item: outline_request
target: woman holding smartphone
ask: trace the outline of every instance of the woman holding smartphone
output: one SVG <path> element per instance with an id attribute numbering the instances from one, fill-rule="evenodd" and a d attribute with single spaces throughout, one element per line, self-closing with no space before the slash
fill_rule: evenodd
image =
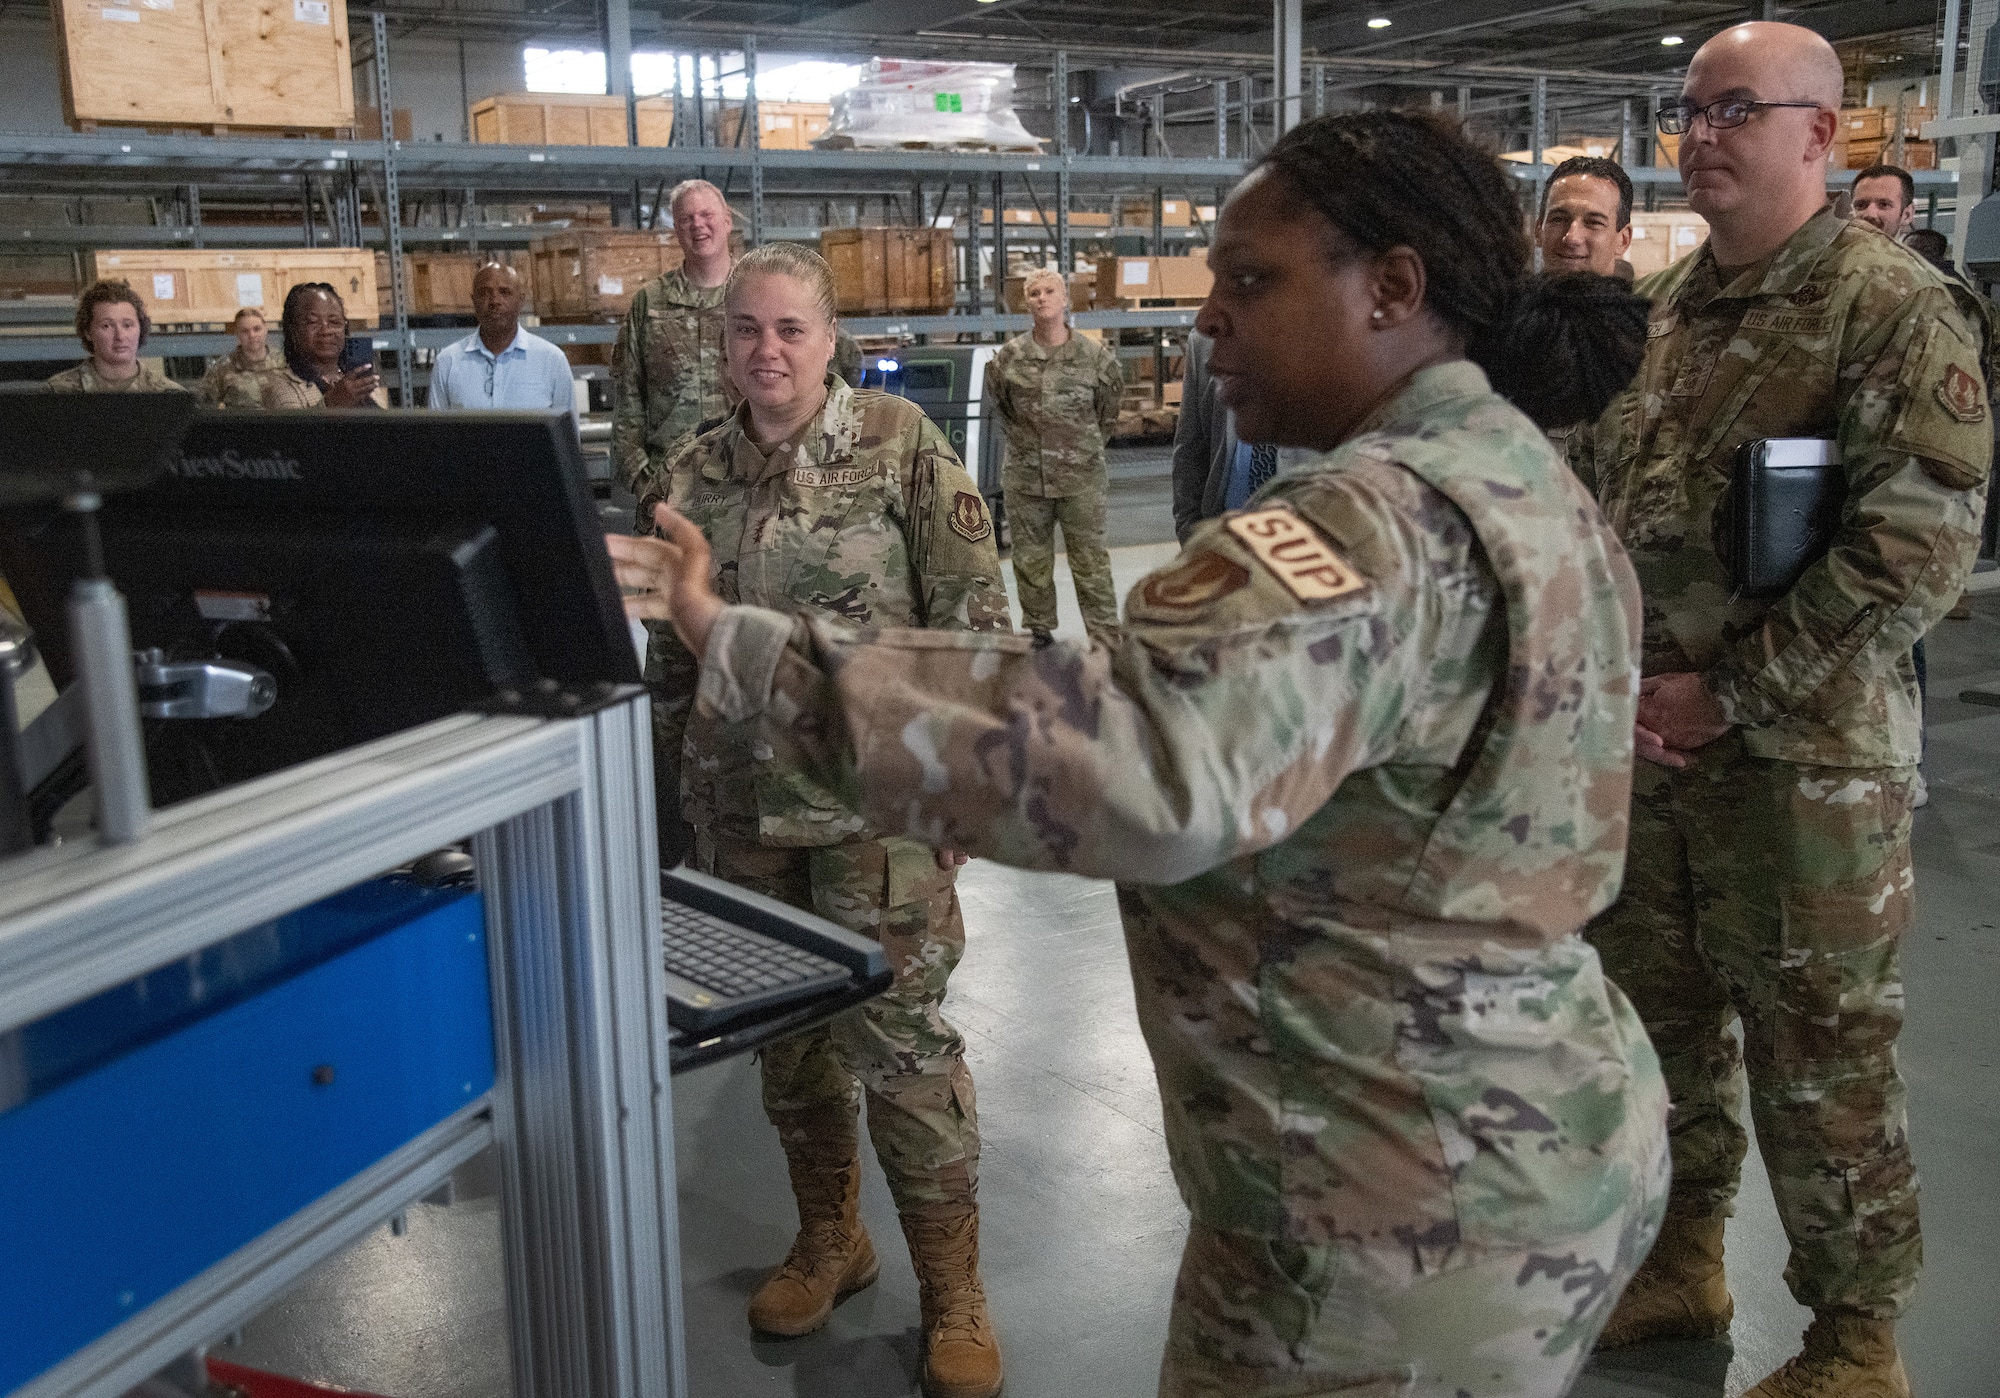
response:
<path id="1" fill-rule="evenodd" d="M 264 407 L 277 410 L 324 408 L 387 407 L 389 402 L 371 360 L 356 361 L 348 353 L 348 323 L 343 302 L 333 287 L 325 283 L 300 283 L 288 292 L 280 321 L 284 366 L 265 376 Z"/>

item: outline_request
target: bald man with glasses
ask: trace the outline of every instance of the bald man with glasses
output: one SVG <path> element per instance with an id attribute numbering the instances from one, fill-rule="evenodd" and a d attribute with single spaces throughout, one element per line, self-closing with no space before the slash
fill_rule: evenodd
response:
<path id="1" fill-rule="evenodd" d="M 1978 342 L 1940 273 L 1907 250 L 1826 208 L 1826 165 L 1844 89 L 1840 63 L 1823 38 L 1791 24 L 1747 23 L 1722 32 L 1695 55 L 1680 100 L 1660 111 L 1661 131 L 1682 134 L 1678 158 L 1690 205 L 1711 224 L 1703 249 L 1636 287 L 1653 302 L 1647 352 L 1637 379 L 1591 428 L 1572 434 L 1569 454 L 1631 554 L 1645 593 L 1644 655 L 1631 831 L 1623 896 L 1585 932 L 1654 1038 L 1672 1094 L 1673 1186 L 1662 1236 L 1611 1318 L 1599 1346 L 1726 1334 L 1733 1314 L 1721 1249 L 1748 1144 L 1741 1113 L 1746 1079 L 1756 1133 L 1791 1251 L 1784 1279 L 1815 1316 L 1800 1354 L 1752 1390 L 1751 1398 L 1904 1398 L 1910 1392 L 1893 1336 L 1921 1267 L 1916 1185 L 1895 1048 L 1904 1000 L 1898 948 L 1914 917 L 1910 832 L 1921 726 L 1910 647 L 1955 601 L 1976 552 L 1992 434 Z M 1832 545 L 1779 596 L 1747 596 L 1718 551 L 1716 522 L 1739 446 L 1781 436 L 1835 441 L 1844 496 Z"/>

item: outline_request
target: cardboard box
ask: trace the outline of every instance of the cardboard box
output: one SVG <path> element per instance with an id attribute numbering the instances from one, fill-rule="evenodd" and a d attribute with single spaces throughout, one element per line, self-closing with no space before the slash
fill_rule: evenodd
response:
<path id="1" fill-rule="evenodd" d="M 495 94 L 471 105 L 469 116 L 474 143 L 527 145 L 628 146 L 623 96 L 532 93 Z M 672 104 L 670 98 L 652 97 L 635 102 L 640 146 L 667 145 L 672 129 Z"/>
<path id="2" fill-rule="evenodd" d="M 1193 220 L 1193 211 L 1188 201 L 1162 199 L 1161 204 L 1161 226 L 1166 227 L 1191 227 Z M 1143 204 L 1136 207 L 1128 204 L 1123 207 L 1121 213 L 1122 225 L 1126 227 L 1152 227 L 1152 215 L 1150 206 Z"/>
<path id="3" fill-rule="evenodd" d="M 1003 211 L 1003 227 L 1031 227 L 1039 231 L 1043 228 L 1043 213 L 1031 208 L 1023 209 L 1010 208 Z M 1068 217 L 1072 228 L 1110 228 L 1111 220 L 1109 212 L 1072 211 Z M 992 222 L 992 209 L 981 209 L 980 217 L 982 224 L 990 230 Z M 1049 230 L 1053 231 L 1055 224 L 1055 210 L 1050 208 L 1047 212 Z"/>
<path id="4" fill-rule="evenodd" d="M 340 293 L 350 322 L 368 327 L 377 323 L 378 303 L 375 254 L 367 250 L 344 248 L 215 251 L 171 248 L 140 250 L 107 250 L 84 254 L 86 278 L 123 278 L 140 295 L 155 326 L 227 325 L 241 308 L 255 307 L 275 324 L 290 288 L 302 282 L 327 282 Z"/>
<path id="5" fill-rule="evenodd" d="M 955 301 L 957 287 L 957 257 L 953 235 L 949 230 L 896 227 L 829 229 L 821 233 L 820 252 L 833 270 L 836 288 L 836 310 L 841 314 L 941 313 L 949 310 Z"/>
<path id="6" fill-rule="evenodd" d="M 83 130 L 97 123 L 261 129 L 352 128 L 356 120 L 346 0 L 291 0 L 287 3 L 198 0 L 51 0 L 59 50 L 64 119 Z"/>
<path id="7" fill-rule="evenodd" d="M 758 105 L 759 144 L 761 149 L 782 150 L 810 150 L 814 141 L 824 135 L 830 122 L 830 104 L 821 103 L 761 101 Z M 743 108 L 741 103 L 731 103 L 721 110 L 717 133 L 719 145 L 727 147 L 749 144 L 741 139 Z"/>
<path id="8" fill-rule="evenodd" d="M 573 231 L 536 239 L 530 246 L 533 292 L 538 315 L 544 320 L 599 321 L 620 318 L 628 311 L 633 295 L 647 282 L 682 264 L 683 252 L 671 231 L 593 229 Z"/>
<path id="9" fill-rule="evenodd" d="M 1096 305 L 1106 308 L 1147 300 L 1197 300 L 1206 297 L 1212 285 L 1212 275 L 1208 269 L 1205 250 L 1198 249 L 1183 257 L 1108 258 L 1098 260 L 1096 278 Z"/>
<path id="10" fill-rule="evenodd" d="M 1697 250 L 1708 236 L 1708 226 L 1705 219 L 1689 210 L 1665 211 L 1650 213 L 1635 210 L 1632 216 L 1633 238 L 1626 257 L 1640 278 L 1662 270 Z"/>
<path id="11" fill-rule="evenodd" d="M 378 107 L 363 105 L 356 108 L 355 117 L 356 139 L 367 140 L 380 140 L 380 112 Z M 413 140 L 413 125 L 411 113 L 407 108 L 395 108 L 391 113 L 392 139 L 407 143 Z"/>

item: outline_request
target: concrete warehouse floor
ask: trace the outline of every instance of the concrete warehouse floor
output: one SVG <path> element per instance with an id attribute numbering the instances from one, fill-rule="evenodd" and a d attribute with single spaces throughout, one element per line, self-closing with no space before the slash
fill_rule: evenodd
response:
<path id="1" fill-rule="evenodd" d="M 970 944 L 946 1008 L 966 1037 L 981 1104 L 984 1268 L 1016 1398 L 1147 1398 L 1153 1391 L 1185 1213 L 1167 1171 L 1154 1078 L 1136 1022 L 1111 886 L 1074 877 L 1027 874 L 975 860 L 960 880 Z M 2000 679 L 2000 594 L 1978 597 L 1972 622 L 1942 622 L 1930 640 L 1930 806 L 1917 814 L 1920 924 L 1907 949 L 1909 1016 L 1903 1046 L 1929 1251 L 1928 1272 L 1902 1335 L 1910 1375 L 1923 1398 L 1991 1396 L 2000 1293 L 2000 1192 L 1992 1145 L 2000 1135 L 2000 1020 L 1990 1011 L 2000 948 L 2000 711 L 1957 702 L 1965 684 Z M 695 1397 L 891 1398 L 916 1392 L 918 1298 L 889 1197 L 872 1157 L 867 1160 L 862 1204 L 884 1264 L 878 1284 L 842 1305 L 825 1331 L 795 1342 L 752 1341 L 744 1317 L 745 1299 L 786 1250 L 796 1222 L 777 1144 L 759 1109 L 755 1063 L 739 1059 L 685 1075 L 674 1082 L 691 1380 Z M 416 1205 L 401 1238 L 383 1228 L 313 1274 L 246 1330 L 228 1358 L 398 1398 L 491 1398 L 509 1391 L 498 1228 L 490 1169 L 477 1163 L 462 1175 L 455 1206 Z M 1792 1353 L 1806 1320 L 1779 1280 L 1786 1249 L 1755 1158 L 1727 1241 L 1738 1311 L 1732 1343 L 1649 1346 L 1598 1359 L 1574 1392 L 1582 1398 L 1733 1398 Z M 1120 590 L 1172 554 L 1159 467 L 1127 457 L 1134 483 L 1114 491 L 1113 538 L 1132 545 L 1113 552 Z M 1081 635 L 1063 564 L 1064 633 Z"/>

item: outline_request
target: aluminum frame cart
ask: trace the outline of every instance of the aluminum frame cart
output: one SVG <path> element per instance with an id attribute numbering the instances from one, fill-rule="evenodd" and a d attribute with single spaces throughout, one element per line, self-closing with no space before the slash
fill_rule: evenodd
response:
<path id="1" fill-rule="evenodd" d="M 23 1026 L 458 840 L 473 839 L 483 903 L 494 1061 L 493 1087 L 14 1389 L 12 1398 L 110 1398 L 240 1325 L 311 1268 L 441 1185 L 457 1167 L 488 1146 L 497 1148 L 515 1394 L 520 1398 L 683 1398 L 687 1393 L 665 1010 L 658 943 L 659 889 L 647 698 L 630 685 L 570 718 L 455 716 L 157 813 L 147 839 L 117 848 L 88 841 L 30 852 L 0 864 L 0 1034 Z M 202 1150 L 197 1139 L 157 1141 L 159 1152 Z"/>

